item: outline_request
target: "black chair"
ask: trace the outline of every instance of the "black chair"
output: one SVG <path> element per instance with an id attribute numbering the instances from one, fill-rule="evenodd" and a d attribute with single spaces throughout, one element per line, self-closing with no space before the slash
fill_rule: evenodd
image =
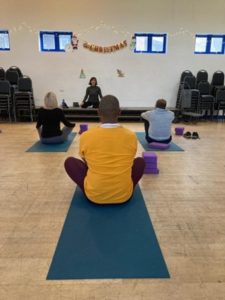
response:
<path id="1" fill-rule="evenodd" d="M 7 81 L 8 79 L 9 83 L 13 86 L 17 86 L 18 82 L 19 75 L 18 74 L 16 71 L 7 70 L 5 76 Z"/>
<path id="2" fill-rule="evenodd" d="M 205 112 L 207 114 L 209 110 L 210 112 L 210 114 L 213 119 L 214 105 L 214 95 L 213 97 L 210 93 L 210 84 L 206 81 L 202 81 L 198 84 L 199 96 L 199 109 L 201 113 Z"/>
<path id="3" fill-rule="evenodd" d="M 181 105 L 181 93 L 183 88 L 184 78 L 187 76 L 192 76 L 192 72 L 188 70 L 186 70 L 181 73 L 179 85 L 178 90 L 177 96 L 176 107 L 178 109 L 180 109 Z"/>
<path id="4" fill-rule="evenodd" d="M 215 105 L 214 107 L 217 111 L 217 118 L 219 115 L 219 113 L 222 109 L 222 115 L 224 120 L 225 110 L 225 89 L 218 89 L 216 94 Z"/>
<path id="5" fill-rule="evenodd" d="M 196 88 L 197 88 L 199 83 L 202 81 L 208 81 L 208 72 L 205 70 L 199 70 L 196 77 Z"/>
<path id="6" fill-rule="evenodd" d="M 180 79 L 180 84 L 183 83 L 186 76 L 192 76 L 193 75 L 191 71 L 190 70 L 186 70 L 182 72 Z"/>
<path id="7" fill-rule="evenodd" d="M 218 71 L 214 72 L 212 79 L 211 86 L 211 91 L 212 95 L 216 96 L 216 94 L 217 90 L 224 87 L 224 73 L 221 71 Z"/>
<path id="8" fill-rule="evenodd" d="M 35 107 L 33 93 L 32 82 L 30 78 L 28 77 L 20 77 L 18 81 L 18 89 L 15 91 L 14 96 L 14 112 L 15 122 L 17 119 L 17 117 L 25 116 L 29 116 L 30 120 L 33 121 L 33 119 L 35 112 Z"/>
<path id="9" fill-rule="evenodd" d="M 16 66 L 12 66 L 7 70 L 12 71 L 16 71 L 17 72 L 19 77 L 23 77 L 22 71 L 20 70 L 21 69 Z"/>
<path id="10" fill-rule="evenodd" d="M 11 116 L 12 110 L 12 103 L 11 94 L 10 83 L 6 80 L 1 80 L 0 83 L 0 113 L 4 112 L 8 115 L 10 123 L 12 120 Z"/>
<path id="11" fill-rule="evenodd" d="M 191 75 L 187 75 L 189 76 L 185 76 L 184 81 L 184 89 L 195 89 L 196 87 L 196 80 L 195 76 Z"/>
<path id="12" fill-rule="evenodd" d="M 2 68 L 0 68 L 0 80 L 5 80 L 5 70 Z"/>

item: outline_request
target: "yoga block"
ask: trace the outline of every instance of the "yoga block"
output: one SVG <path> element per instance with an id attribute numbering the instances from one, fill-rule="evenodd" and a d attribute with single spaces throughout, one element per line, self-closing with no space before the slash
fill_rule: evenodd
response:
<path id="1" fill-rule="evenodd" d="M 154 159 L 152 158 L 157 159 L 157 154 L 154 152 L 142 152 L 142 156 L 143 158 L 148 160 L 149 159 Z"/>
<path id="2" fill-rule="evenodd" d="M 149 147 L 155 149 L 159 149 L 164 150 L 169 148 L 170 144 L 159 143 L 157 142 L 151 142 L 153 143 L 149 143 Z"/>
<path id="3" fill-rule="evenodd" d="M 176 127 L 175 130 L 175 134 L 178 135 L 183 135 L 184 129 L 184 127 Z"/>
<path id="4" fill-rule="evenodd" d="M 159 169 L 157 168 L 155 169 L 146 169 L 144 170 L 144 174 L 159 174 Z"/>
<path id="5" fill-rule="evenodd" d="M 80 124 L 80 129 L 79 134 L 81 134 L 86 131 L 88 130 L 88 124 Z"/>

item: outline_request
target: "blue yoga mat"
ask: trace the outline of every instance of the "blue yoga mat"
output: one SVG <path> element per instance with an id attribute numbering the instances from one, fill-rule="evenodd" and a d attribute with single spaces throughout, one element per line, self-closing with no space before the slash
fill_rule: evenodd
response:
<path id="1" fill-rule="evenodd" d="M 173 142 L 171 142 L 169 148 L 162 150 L 160 149 L 150 148 L 145 138 L 145 133 L 143 132 L 136 132 L 137 137 L 139 141 L 143 147 L 145 151 L 159 151 L 163 152 L 168 151 L 184 151 L 184 149 L 183 149 Z"/>
<path id="2" fill-rule="evenodd" d="M 68 140 L 63 143 L 59 144 L 44 144 L 39 141 L 38 141 L 31 147 L 25 152 L 67 152 L 76 135 L 76 133 L 70 133 L 68 137 Z"/>
<path id="3" fill-rule="evenodd" d="M 84 279 L 129 278 L 168 278 L 170 277 L 162 254 L 150 219 L 148 214 L 140 188 L 137 186 L 131 200 L 125 204 L 104 206 L 90 203 L 85 197 L 78 187 L 76 190 L 63 227 L 47 277 L 48 280 Z"/>

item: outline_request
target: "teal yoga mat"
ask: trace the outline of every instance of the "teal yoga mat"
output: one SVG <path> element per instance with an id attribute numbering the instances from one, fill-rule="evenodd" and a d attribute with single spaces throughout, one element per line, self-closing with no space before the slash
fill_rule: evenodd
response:
<path id="1" fill-rule="evenodd" d="M 72 143 L 76 135 L 76 133 L 70 133 L 68 137 L 68 140 L 63 143 L 59 144 L 44 144 L 39 141 L 38 141 L 31 147 L 27 150 L 25 151 L 28 152 L 67 152 L 67 151 Z"/>
<path id="2" fill-rule="evenodd" d="M 139 141 L 143 147 L 145 151 L 159 151 L 164 152 L 169 151 L 173 152 L 172 151 L 176 152 L 177 151 L 184 151 L 184 149 L 183 149 L 179 146 L 173 142 L 171 142 L 169 148 L 165 149 L 166 150 L 156 149 L 150 148 L 145 138 L 145 133 L 143 132 L 136 132 L 136 135 Z"/>
<path id="3" fill-rule="evenodd" d="M 133 196 L 128 203 L 117 205 L 99 205 L 93 204 L 86 199 L 81 190 L 77 188 L 73 197 L 55 252 L 47 277 L 48 280 L 90 279 L 129 278 L 169 278 L 167 267 L 162 254 L 139 186 L 137 186 Z"/>

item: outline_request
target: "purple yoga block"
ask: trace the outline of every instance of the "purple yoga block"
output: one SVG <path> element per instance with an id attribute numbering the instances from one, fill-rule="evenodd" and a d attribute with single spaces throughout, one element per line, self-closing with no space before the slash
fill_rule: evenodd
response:
<path id="1" fill-rule="evenodd" d="M 155 169 L 147 170 L 149 169 L 146 170 L 145 168 L 144 173 L 145 174 L 159 174 L 159 169 Z"/>
<path id="2" fill-rule="evenodd" d="M 144 160 L 148 165 L 148 163 L 151 164 L 152 163 L 153 164 L 157 163 L 157 158 L 144 158 Z"/>
<path id="3" fill-rule="evenodd" d="M 88 130 L 88 124 L 80 124 L 80 129 L 79 134 L 81 134 L 86 131 Z"/>
<path id="4" fill-rule="evenodd" d="M 84 131 L 88 130 L 88 124 L 80 124 L 80 129 Z"/>
<path id="5" fill-rule="evenodd" d="M 184 127 L 176 127 L 175 130 L 175 134 L 178 135 L 183 135 L 184 129 Z"/>
<path id="6" fill-rule="evenodd" d="M 151 142 L 153 143 L 149 143 L 149 147 L 153 149 L 159 149 L 164 150 L 169 148 L 170 144 L 159 143 L 157 142 Z"/>
<path id="7" fill-rule="evenodd" d="M 154 152 L 142 152 L 142 156 L 144 159 L 157 158 L 157 154 Z"/>

